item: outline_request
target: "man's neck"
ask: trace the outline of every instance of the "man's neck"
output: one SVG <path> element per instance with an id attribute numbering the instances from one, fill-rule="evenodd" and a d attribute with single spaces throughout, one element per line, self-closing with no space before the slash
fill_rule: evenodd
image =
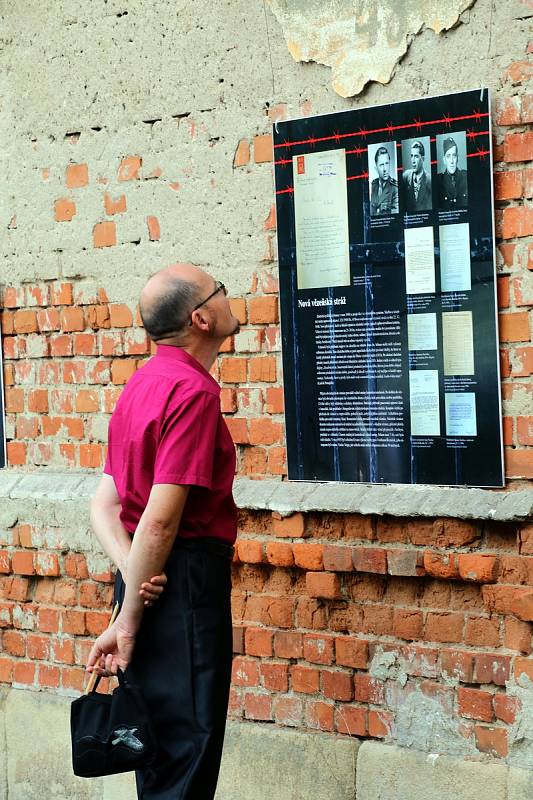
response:
<path id="1" fill-rule="evenodd" d="M 196 360 L 209 372 L 217 357 L 222 341 L 218 340 L 210 339 L 204 341 L 194 340 L 184 340 L 168 339 L 168 340 L 159 340 L 157 344 L 177 347 L 186 352 Z"/>

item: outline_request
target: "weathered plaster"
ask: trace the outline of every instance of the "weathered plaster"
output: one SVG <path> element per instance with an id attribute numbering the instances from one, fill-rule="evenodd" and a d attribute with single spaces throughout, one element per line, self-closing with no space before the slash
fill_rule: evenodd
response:
<path id="1" fill-rule="evenodd" d="M 460 21 L 461 14 L 474 4 L 475 0 L 357 0 L 331 0 L 325 3 L 302 0 L 267 0 L 283 29 L 289 51 L 296 61 L 312 61 L 332 67 L 332 86 L 341 97 L 349 97 L 359 94 L 370 80 L 385 84 L 390 81 L 398 64 L 407 51 L 414 36 L 427 27 L 437 34 L 450 29 Z"/>

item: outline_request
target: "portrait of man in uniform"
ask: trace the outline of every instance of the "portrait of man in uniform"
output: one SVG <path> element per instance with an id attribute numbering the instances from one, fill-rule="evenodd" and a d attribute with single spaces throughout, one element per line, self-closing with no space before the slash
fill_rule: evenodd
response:
<path id="1" fill-rule="evenodd" d="M 406 213 L 413 213 L 432 209 L 432 198 L 430 145 L 429 136 L 419 139 L 402 141 L 403 183 L 403 188 Z"/>
<path id="2" fill-rule="evenodd" d="M 370 216 L 383 216 L 399 213 L 398 188 L 396 177 L 396 145 L 393 141 L 388 143 L 370 146 L 368 150 L 369 173 L 371 178 L 370 191 Z M 372 174 L 377 173 L 377 177 L 372 178 Z M 372 151 L 375 146 L 375 151 L 372 158 Z"/>
<path id="3" fill-rule="evenodd" d="M 457 208 L 466 207 L 468 203 L 467 172 L 466 167 L 466 139 L 465 132 L 459 132 L 452 135 L 437 135 L 438 173 L 437 177 L 438 187 L 438 202 L 440 210 L 453 210 Z"/>

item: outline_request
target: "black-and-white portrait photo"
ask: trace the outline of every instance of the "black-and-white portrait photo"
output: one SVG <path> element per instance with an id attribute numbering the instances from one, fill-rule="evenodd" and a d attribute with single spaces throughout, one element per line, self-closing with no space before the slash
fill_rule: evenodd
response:
<path id="1" fill-rule="evenodd" d="M 441 210 L 452 210 L 456 208 L 468 206 L 467 167 L 466 142 L 466 131 L 436 135 L 437 164 L 438 205 Z"/>
<path id="2" fill-rule="evenodd" d="M 388 142 L 380 144 L 368 145 L 368 170 L 370 186 L 370 216 L 383 216 L 399 213 L 397 173 L 396 142 Z"/>
<path id="3" fill-rule="evenodd" d="M 402 164 L 403 170 L 402 175 L 403 195 L 406 213 L 415 213 L 432 209 L 432 187 L 430 141 L 430 137 L 421 137 L 414 139 L 402 140 Z"/>

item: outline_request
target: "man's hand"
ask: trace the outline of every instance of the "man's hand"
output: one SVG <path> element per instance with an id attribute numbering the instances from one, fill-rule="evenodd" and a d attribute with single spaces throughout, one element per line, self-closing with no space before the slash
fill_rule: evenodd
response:
<path id="1" fill-rule="evenodd" d="M 159 575 L 152 577 L 149 582 L 142 583 L 139 592 L 140 595 L 143 599 L 144 605 L 148 607 L 153 605 L 156 600 L 158 600 L 162 593 L 167 582 L 167 578 L 164 572 Z"/>
<path id="2" fill-rule="evenodd" d="M 119 616 L 116 621 L 98 637 L 90 652 L 86 669 L 90 672 L 95 672 L 99 675 L 104 676 L 116 675 L 118 668 L 125 670 L 131 659 L 135 644 L 135 635 L 123 627 Z"/>

